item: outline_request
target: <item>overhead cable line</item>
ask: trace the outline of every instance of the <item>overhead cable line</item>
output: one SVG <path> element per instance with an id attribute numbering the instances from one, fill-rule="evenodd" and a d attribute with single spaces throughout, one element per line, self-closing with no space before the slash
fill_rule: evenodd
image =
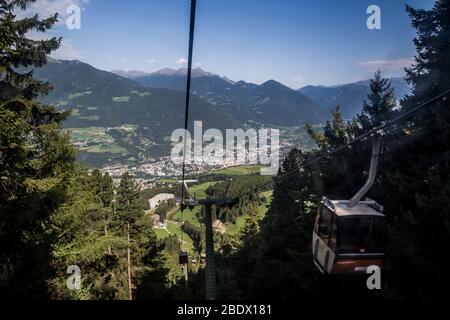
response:
<path id="1" fill-rule="evenodd" d="M 182 165 L 181 202 L 181 222 L 183 221 L 184 201 L 186 197 L 187 190 L 185 190 L 186 161 L 187 137 L 189 118 L 190 97 L 191 83 L 192 65 L 193 55 L 193 47 L 195 28 L 196 6 L 196 0 L 191 0 L 189 31 L 188 57 L 187 76 L 186 88 L 184 129 L 185 129 L 184 142 L 183 161 Z M 183 235 L 181 231 L 181 241 L 183 237 Z"/>

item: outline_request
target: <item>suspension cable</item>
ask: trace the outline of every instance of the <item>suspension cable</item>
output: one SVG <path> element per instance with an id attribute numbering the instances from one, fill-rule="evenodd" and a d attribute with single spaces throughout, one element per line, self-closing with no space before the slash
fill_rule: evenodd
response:
<path id="1" fill-rule="evenodd" d="M 184 203 L 186 195 L 185 185 L 186 165 L 187 134 L 189 119 L 190 96 L 191 84 L 192 65 L 193 55 L 193 47 L 195 28 L 196 2 L 196 0 L 191 0 L 190 14 L 189 31 L 188 63 L 187 70 L 186 96 L 185 99 L 185 112 L 184 127 L 185 131 L 184 140 L 183 163 L 182 165 L 181 202 L 180 201 L 181 208 L 181 219 L 180 223 L 182 224 L 184 220 Z M 183 233 L 180 226 L 181 244 L 183 241 Z"/>

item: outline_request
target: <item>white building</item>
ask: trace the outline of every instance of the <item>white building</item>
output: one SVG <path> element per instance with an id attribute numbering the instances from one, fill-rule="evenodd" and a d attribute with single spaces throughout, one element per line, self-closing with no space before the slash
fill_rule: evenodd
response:
<path id="1" fill-rule="evenodd" d="M 175 199 L 175 195 L 166 193 L 163 193 L 156 195 L 147 201 L 149 201 L 150 210 L 151 209 L 155 209 L 161 204 L 166 202 L 171 199 Z"/>

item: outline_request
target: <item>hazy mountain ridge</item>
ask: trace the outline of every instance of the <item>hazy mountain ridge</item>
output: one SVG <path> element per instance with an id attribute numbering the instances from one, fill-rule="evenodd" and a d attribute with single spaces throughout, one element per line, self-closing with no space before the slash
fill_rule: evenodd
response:
<path id="1" fill-rule="evenodd" d="M 131 79 L 133 79 L 151 74 L 146 72 L 135 70 L 113 70 L 110 72 L 119 76 Z"/>
<path id="2" fill-rule="evenodd" d="M 291 89 L 274 80 L 270 80 L 260 85 L 241 81 L 235 82 L 196 67 L 192 73 L 191 89 L 193 94 L 223 109 L 239 122 L 256 122 L 275 125 L 290 126 L 302 125 L 307 122 L 319 123 L 325 120 L 328 116 L 321 107 L 302 94 Z M 145 76 L 135 78 L 136 82 L 146 87 L 155 88 L 163 88 L 175 90 L 185 90 L 186 84 L 186 69 L 175 70 L 166 68 Z"/>
<path id="3" fill-rule="evenodd" d="M 330 110 L 340 105 L 344 118 L 352 118 L 361 111 L 363 103 L 367 96 L 370 90 L 370 79 L 347 84 L 332 86 L 305 86 L 297 91 L 308 97 L 323 108 L 327 110 Z M 402 78 L 389 78 L 395 90 L 397 99 L 402 99 L 405 95 L 410 93 L 410 88 L 407 82 Z"/>

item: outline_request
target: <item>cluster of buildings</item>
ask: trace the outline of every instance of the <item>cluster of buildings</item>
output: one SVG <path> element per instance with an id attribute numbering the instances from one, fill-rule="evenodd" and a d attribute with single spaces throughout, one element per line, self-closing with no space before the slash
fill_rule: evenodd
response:
<path id="1" fill-rule="evenodd" d="M 135 177 L 147 177 L 149 178 L 141 178 L 137 179 L 139 186 L 143 189 L 147 189 L 153 187 L 157 178 L 167 178 L 180 177 L 182 174 L 182 166 L 173 162 L 170 157 L 164 157 L 155 160 L 134 164 L 116 163 L 103 167 L 101 171 L 109 173 L 113 178 L 119 178 L 127 171 L 132 172 Z M 211 156 L 205 155 L 203 159 L 203 164 L 186 164 L 186 172 L 190 175 L 200 175 L 215 169 L 230 167 L 238 165 L 242 165 L 257 164 L 256 161 L 258 158 L 258 149 L 246 149 L 244 159 L 238 162 L 236 159 L 229 157 L 224 157 L 222 163 L 217 163 L 214 155 Z M 293 146 L 287 142 L 280 142 L 280 161 L 282 161 L 283 154 Z M 251 161 L 248 159 L 254 159 Z"/>
<path id="2" fill-rule="evenodd" d="M 137 176 L 165 177 L 176 177 L 182 175 L 182 167 L 173 163 L 169 157 L 165 157 L 155 161 L 142 163 L 137 165 L 115 164 L 103 167 L 101 171 L 109 173 L 112 177 L 118 177 L 122 176 L 125 172 L 130 171 Z M 188 174 L 201 174 L 207 171 L 207 168 L 201 165 L 187 165 L 186 167 Z"/>

